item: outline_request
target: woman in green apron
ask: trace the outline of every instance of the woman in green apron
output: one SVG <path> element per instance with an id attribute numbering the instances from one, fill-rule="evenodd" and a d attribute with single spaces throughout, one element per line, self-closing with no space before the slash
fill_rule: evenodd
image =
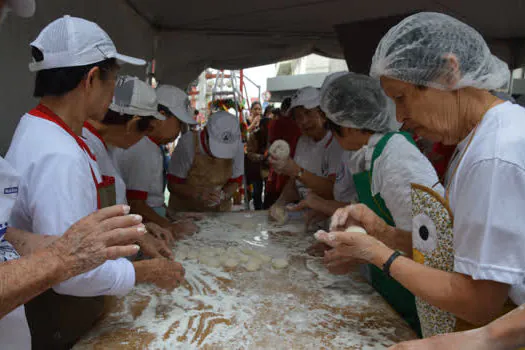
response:
<path id="1" fill-rule="evenodd" d="M 406 237 L 399 228 L 386 225 L 385 221 L 366 207 L 351 206 L 335 214 L 334 229 L 356 221 L 385 244 L 370 236 L 358 236 L 354 233 L 321 234 L 320 238 L 335 246 L 346 247 L 347 257 L 366 260 L 381 268 L 417 296 L 418 311 L 425 337 L 466 329 L 486 324 L 517 305 L 525 303 L 525 235 L 522 211 L 525 195 L 525 134 L 525 109 L 495 97 L 489 91 L 504 87 L 510 79 L 510 72 L 506 64 L 493 56 L 481 35 L 469 26 L 449 16 L 435 13 L 420 13 L 407 18 L 390 30 L 380 42 L 372 63 L 371 75 L 380 79 L 383 90 L 396 102 L 398 120 L 431 141 L 458 145 L 444 182 L 445 190 L 438 184 L 432 187 L 415 181 L 412 187 L 413 215 L 412 237 L 414 261 L 400 256 L 388 239 L 393 236 Z"/>
<path id="2" fill-rule="evenodd" d="M 348 164 L 353 177 L 358 202 L 366 205 L 391 226 L 398 226 L 406 230 L 411 230 L 410 192 L 412 182 L 421 182 L 431 185 L 438 180 L 431 163 L 420 153 L 409 134 L 394 131 L 398 126 L 395 121 L 394 106 L 392 102 L 383 92 L 378 81 L 367 76 L 350 73 L 337 73 L 327 78 L 321 91 L 321 105 L 328 120 L 326 125 L 330 129 L 341 146 L 347 151 L 356 151 Z M 414 296 L 397 282 L 384 275 L 382 271 L 374 266 L 369 266 L 367 276 L 374 287 L 397 312 L 418 332 L 420 331 Z M 328 252 L 325 259 L 330 266 L 333 262 L 332 253 Z M 408 244 L 404 249 L 408 254 L 412 248 Z"/>

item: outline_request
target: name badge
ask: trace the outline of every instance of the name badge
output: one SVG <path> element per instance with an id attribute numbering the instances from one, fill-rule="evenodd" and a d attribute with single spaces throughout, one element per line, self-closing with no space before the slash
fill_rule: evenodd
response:
<path id="1" fill-rule="evenodd" d="M 4 191 L 4 195 L 18 194 L 18 187 L 8 187 L 10 188 L 5 188 Z"/>

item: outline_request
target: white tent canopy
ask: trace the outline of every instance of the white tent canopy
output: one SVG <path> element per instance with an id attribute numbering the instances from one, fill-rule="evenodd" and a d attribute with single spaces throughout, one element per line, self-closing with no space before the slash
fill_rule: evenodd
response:
<path id="1" fill-rule="evenodd" d="M 156 58 L 156 73 L 158 80 L 184 88 L 206 67 L 230 69 L 244 68 L 302 56 L 311 53 L 347 59 L 350 69 L 366 70 L 362 63 L 370 60 L 373 48 L 379 39 L 377 35 L 387 30 L 381 19 L 394 16 L 401 16 L 420 11 L 436 11 L 448 13 L 465 21 L 476 28 L 491 41 L 495 53 L 515 67 L 525 63 L 523 39 L 525 35 L 525 2 L 518 0 L 489 1 L 485 0 L 373 0 L 369 1 L 353 0 L 231 0 L 227 1 L 205 0 L 179 1 L 157 0 L 37 0 L 37 12 L 35 18 L 24 20 L 10 16 L 0 31 L 0 44 L 2 48 L 0 59 L 4 87 L 0 99 L 0 109 L 3 117 L 0 141 L 0 153 L 4 153 L 20 115 L 33 106 L 35 102 L 31 97 L 34 77 L 28 72 L 29 52 L 28 44 L 47 23 L 65 14 L 82 17 L 97 22 L 111 35 L 121 52 L 150 60 Z M 144 70 L 125 71 L 144 77 Z M 343 51 L 340 42 L 346 47 Z"/>

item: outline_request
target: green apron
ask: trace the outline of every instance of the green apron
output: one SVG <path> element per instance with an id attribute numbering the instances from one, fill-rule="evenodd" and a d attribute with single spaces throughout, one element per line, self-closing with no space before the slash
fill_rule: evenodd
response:
<path id="1" fill-rule="evenodd" d="M 369 265 L 369 275 L 371 284 L 394 309 L 395 311 L 399 313 L 408 324 L 421 336 L 421 329 L 416 307 L 414 295 L 395 280 L 386 276 L 380 269 L 373 265 Z M 373 196 L 371 189 L 372 174 L 375 160 L 379 157 L 391 137 L 396 134 L 400 134 L 407 138 L 408 141 L 415 145 L 415 143 L 412 138 L 408 133 L 401 132 L 397 133 L 392 132 L 385 135 L 377 144 L 374 151 L 370 170 L 356 174 L 353 177 L 360 203 L 365 204 L 390 225 L 396 226 L 392 216 L 380 194 Z"/>

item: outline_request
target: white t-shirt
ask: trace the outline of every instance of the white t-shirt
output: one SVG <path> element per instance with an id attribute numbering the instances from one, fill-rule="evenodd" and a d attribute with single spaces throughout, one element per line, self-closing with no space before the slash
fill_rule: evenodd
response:
<path id="1" fill-rule="evenodd" d="M 397 134 L 390 138 L 380 156 L 375 160 L 371 187 L 372 195 L 380 194 L 392 216 L 397 228 L 410 232 L 412 231 L 412 211 L 411 188 L 412 183 L 423 185 L 432 188 L 439 180 L 434 168 L 428 159 L 420 152 L 418 148 L 407 140 L 404 136 Z M 350 171 L 355 174 L 370 170 L 372 158 L 376 145 L 384 136 L 383 134 L 375 134 L 370 139 L 368 144 L 355 153 L 350 164 Z M 442 186 L 438 184 L 433 190 L 443 195 L 444 191 Z"/>
<path id="2" fill-rule="evenodd" d="M 101 181 L 101 177 L 96 162 L 79 145 L 73 137 L 65 129 L 54 122 L 28 114 L 22 116 L 5 159 L 20 173 L 19 194 L 11 215 L 11 222 L 13 226 L 30 232 L 53 235 L 62 235 L 77 221 L 97 210 L 98 206 L 97 190 L 92 173 Z M 125 259 L 110 260 L 95 269 L 52 287 L 57 293 L 76 296 L 123 295 L 128 293 L 135 285 L 135 272 L 132 263 Z M 39 114 L 35 110 L 31 114 Z"/>
<path id="3" fill-rule="evenodd" d="M 176 182 L 183 183 L 192 167 L 195 155 L 195 148 L 194 133 L 188 132 L 182 135 L 172 155 L 169 167 L 169 179 Z M 244 172 L 244 152 L 243 145 L 239 144 L 238 150 L 233 160 L 232 176 L 230 180 L 241 183 Z M 207 144 L 203 144 L 206 139 L 203 134 L 206 130 L 201 130 L 197 135 L 200 141 L 199 144 L 201 154 L 209 154 Z"/>
<path id="4" fill-rule="evenodd" d="M 486 113 L 450 184 L 450 202 L 454 217 L 455 271 L 468 275 L 477 280 L 490 280 L 511 285 L 510 298 L 518 305 L 525 303 L 525 218 L 523 214 L 525 203 L 525 109 L 508 101 L 493 108 Z M 463 153 L 470 137 L 470 134 L 458 147 L 459 155 Z M 461 158 L 457 156 L 450 166 L 449 176 Z"/>
<path id="5" fill-rule="evenodd" d="M 346 203 L 356 202 L 358 198 L 354 181 L 353 176 L 354 174 L 350 171 L 351 165 L 351 161 L 353 156 L 355 152 L 351 151 L 344 151 L 342 155 L 341 160 L 339 167 L 337 171 L 333 194 L 336 201 Z"/>
<path id="6" fill-rule="evenodd" d="M 322 177 L 335 176 L 339 167 L 343 150 L 333 136 L 331 132 L 327 132 L 324 138 L 318 142 L 309 137 L 304 135 L 299 138 L 296 148 L 294 160 L 299 166 L 316 175 Z M 308 190 L 304 184 L 298 180 L 296 180 L 296 187 L 302 199 L 306 197 Z"/>
<path id="7" fill-rule="evenodd" d="M 116 204 L 127 204 L 126 193 L 126 186 L 119 171 L 117 170 L 109 153 L 109 149 L 100 135 L 90 124 L 86 123 L 82 131 L 83 137 L 97 159 L 97 163 L 103 176 L 113 178 L 115 182 L 116 200 Z"/>
<path id="8" fill-rule="evenodd" d="M 133 200 L 145 200 L 148 205 L 153 208 L 158 208 L 163 207 L 165 203 L 164 190 L 164 157 L 159 145 L 148 137 L 144 137 L 137 143 L 126 150 L 120 149 L 114 151 L 113 155 L 118 169 L 126 185 L 128 201 Z"/>
<path id="9" fill-rule="evenodd" d="M 18 259 L 19 255 L 13 247 L 3 237 L 7 229 L 10 215 L 18 193 L 19 187 L 19 177 L 14 169 L 4 159 L 0 157 L 0 246 L 0 264 L 10 260 Z M 0 321 L 0 341 L 5 349 L 18 349 L 23 350 L 31 348 L 31 340 L 30 331 L 26 319 L 24 306 L 20 306 L 5 316 Z"/>

